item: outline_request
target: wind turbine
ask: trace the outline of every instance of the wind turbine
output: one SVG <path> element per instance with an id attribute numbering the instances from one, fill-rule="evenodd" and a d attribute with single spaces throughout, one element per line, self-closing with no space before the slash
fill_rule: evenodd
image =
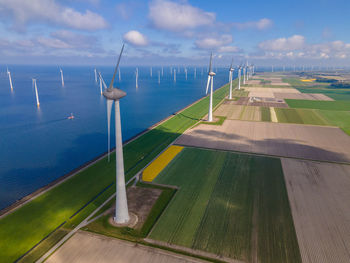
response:
<path id="1" fill-rule="evenodd" d="M 163 78 L 163 65 L 161 68 L 161 74 Z"/>
<path id="2" fill-rule="evenodd" d="M 152 77 L 152 67 L 150 67 L 150 77 Z"/>
<path id="3" fill-rule="evenodd" d="M 246 68 L 244 65 L 243 70 L 243 85 L 245 85 L 246 77 Z"/>
<path id="4" fill-rule="evenodd" d="M 196 66 L 194 69 L 194 79 L 196 79 Z"/>
<path id="5" fill-rule="evenodd" d="M 229 99 L 232 99 L 232 81 L 234 69 L 232 66 L 233 66 L 233 58 L 231 64 L 229 71 L 229 80 L 230 84 L 229 95 Z"/>
<path id="6" fill-rule="evenodd" d="M 8 69 L 7 67 L 7 73 L 9 80 L 11 91 L 12 93 L 13 91 L 13 87 L 11 73 Z"/>
<path id="7" fill-rule="evenodd" d="M 185 73 L 185 78 L 187 81 L 187 68 L 184 69 Z"/>
<path id="8" fill-rule="evenodd" d="M 176 69 L 174 69 L 174 82 L 176 82 Z"/>
<path id="9" fill-rule="evenodd" d="M 136 80 L 136 88 L 138 88 L 138 69 L 137 67 L 135 72 Z"/>
<path id="10" fill-rule="evenodd" d="M 213 78 L 216 74 L 212 71 L 212 54 L 211 52 L 210 61 L 208 75 L 208 79 L 206 89 L 206 94 L 208 94 L 209 85 L 211 84 L 210 93 L 209 107 L 208 114 L 208 122 L 211 122 L 213 120 L 212 113 L 213 95 Z"/>
<path id="11" fill-rule="evenodd" d="M 98 75 L 99 73 L 99 80 L 100 92 L 102 96 L 103 94 L 103 90 L 102 86 L 105 88 L 103 89 L 107 89 L 107 86 L 103 78 L 102 79 L 102 75 L 99 71 Z M 108 156 L 108 162 L 109 160 L 109 154 Z"/>
<path id="12" fill-rule="evenodd" d="M 62 87 L 64 87 L 64 81 L 63 72 L 61 68 L 60 67 L 60 71 L 61 79 Z"/>
<path id="13" fill-rule="evenodd" d="M 103 93 L 104 96 L 107 100 L 107 107 L 108 129 L 108 135 L 110 138 L 110 123 L 112 107 L 114 101 L 115 107 L 115 124 L 116 146 L 116 206 L 115 213 L 114 222 L 120 224 L 125 224 L 130 220 L 127 201 L 125 182 L 124 168 L 121 127 L 120 111 L 120 107 L 119 100 L 127 95 L 125 92 L 117 88 L 113 88 L 113 83 L 116 76 L 122 53 L 124 48 L 124 44 L 123 44 L 118 60 L 112 79 L 109 86 Z"/>
<path id="14" fill-rule="evenodd" d="M 97 84 L 97 72 L 95 67 L 94 70 L 95 81 Z"/>
<path id="15" fill-rule="evenodd" d="M 40 107 L 40 103 L 39 99 L 37 86 L 36 79 L 32 79 L 32 83 L 33 87 L 35 89 L 36 99 L 38 109 Z"/>
<path id="16" fill-rule="evenodd" d="M 160 71 L 158 69 L 158 84 L 160 84 Z"/>
<path id="17" fill-rule="evenodd" d="M 241 68 L 243 67 L 239 66 L 238 73 L 238 90 L 240 90 L 241 80 Z"/>

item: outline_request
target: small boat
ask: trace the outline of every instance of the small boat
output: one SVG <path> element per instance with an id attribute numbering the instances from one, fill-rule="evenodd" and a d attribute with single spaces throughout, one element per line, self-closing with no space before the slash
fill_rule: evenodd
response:
<path id="1" fill-rule="evenodd" d="M 74 116 L 72 112 L 71 115 L 68 117 L 66 118 L 70 120 L 74 119 Z"/>

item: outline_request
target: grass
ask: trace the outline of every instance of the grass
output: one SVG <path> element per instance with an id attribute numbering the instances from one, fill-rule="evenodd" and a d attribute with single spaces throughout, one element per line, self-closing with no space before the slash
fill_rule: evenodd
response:
<path id="1" fill-rule="evenodd" d="M 168 164 L 183 148 L 184 147 L 172 145 L 167 149 L 143 171 L 142 176 L 143 181 L 149 182 L 153 181 L 156 177 Z"/>
<path id="2" fill-rule="evenodd" d="M 298 108 L 317 109 L 328 110 L 345 111 L 350 110 L 350 101 L 342 100 L 344 101 L 325 101 L 305 100 L 301 100 L 285 99 L 286 103 L 292 108 Z"/>
<path id="3" fill-rule="evenodd" d="M 157 240 L 208 252 L 223 256 L 249 261 L 256 252 L 260 263 L 302 262 L 300 255 L 282 172 L 281 164 L 279 159 L 217 151 L 203 150 L 192 148 L 185 148 L 162 172 L 160 176 L 155 179 L 157 183 L 176 185 L 179 189 L 173 199 L 156 224 L 149 237 Z M 252 245 L 253 232 L 257 234 L 256 245 Z"/>
<path id="4" fill-rule="evenodd" d="M 214 120 L 217 119 L 216 121 L 209 122 L 207 121 L 203 121 L 199 123 L 198 122 L 198 126 L 200 124 L 213 125 L 217 125 L 221 126 L 224 122 L 226 119 L 226 117 L 224 116 L 214 116 L 213 118 Z"/>
<path id="5" fill-rule="evenodd" d="M 275 108 L 275 111 L 277 116 L 278 122 L 285 123 L 307 124 L 316 125 L 331 125 L 327 121 L 317 110 L 307 109 L 301 109 L 281 108 Z"/>
<path id="6" fill-rule="evenodd" d="M 261 120 L 267 122 L 271 122 L 271 116 L 269 107 L 261 107 Z"/>
<path id="7" fill-rule="evenodd" d="M 5 262 L 13 262 L 39 242 L 43 238 L 82 207 L 87 203 L 103 189 L 114 181 L 115 168 L 114 153 L 109 164 L 105 158 L 69 179 L 63 183 L 38 197 L 0 220 L 0 259 Z M 206 114 L 209 100 L 209 96 L 203 99 L 141 136 L 124 147 L 124 162 L 127 181 L 154 158 L 185 130 L 193 125 Z M 216 90 L 214 94 L 213 105 L 217 105 L 228 93 L 228 85 L 225 85 L 223 88 Z M 90 203 L 77 215 L 75 225 L 93 211 L 96 206 L 94 203 Z M 107 197 L 100 202 L 102 203 Z"/>
<path id="8" fill-rule="evenodd" d="M 140 241 L 141 239 L 146 237 L 170 201 L 173 197 L 176 191 L 176 189 L 158 186 L 141 183 L 138 184 L 139 187 L 147 187 L 161 189 L 162 192 L 156 202 L 153 206 L 148 216 L 141 229 L 134 229 L 127 227 L 122 227 L 118 228 L 113 226 L 109 224 L 108 220 L 111 215 L 105 215 L 99 218 L 82 229 L 84 230 L 97 233 L 109 236 L 120 238 L 125 240 L 134 241 Z M 116 204 L 113 202 L 108 205 L 110 206 Z"/>
<path id="9" fill-rule="evenodd" d="M 343 131 L 349 135 L 350 135 L 350 112 L 344 111 L 333 111 L 319 110 L 319 113 L 331 124 L 340 127 Z"/>

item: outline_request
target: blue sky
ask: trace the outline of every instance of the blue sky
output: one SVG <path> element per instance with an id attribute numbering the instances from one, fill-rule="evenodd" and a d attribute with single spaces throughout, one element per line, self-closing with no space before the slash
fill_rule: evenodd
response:
<path id="1" fill-rule="evenodd" d="M 165 64 L 200 65 L 207 62 L 210 51 L 214 53 L 217 65 L 226 65 L 233 57 L 237 64 L 248 59 L 258 65 L 325 65 L 348 66 L 350 61 L 350 20 L 349 16 L 350 0 L 310 0 L 282 1 L 278 0 L 262 1 L 254 0 L 250 1 L 160 0 L 145 1 L 133 0 L 123 1 L 95 0 L 0 0 L 0 64 L 76 64 L 97 65 L 113 63 L 123 41 L 127 43 L 123 64 L 128 65 L 156 65 Z"/>

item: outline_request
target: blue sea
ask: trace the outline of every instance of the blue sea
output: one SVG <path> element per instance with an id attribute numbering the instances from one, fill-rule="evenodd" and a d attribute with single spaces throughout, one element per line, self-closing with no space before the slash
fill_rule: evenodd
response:
<path id="1" fill-rule="evenodd" d="M 11 92 L 8 77 L 6 73 L 6 66 L 2 65 L 0 76 L 0 209 L 4 208 L 16 201 L 80 166 L 99 155 L 107 151 L 107 130 L 106 101 L 100 94 L 99 84 L 95 82 L 94 66 L 62 66 L 65 84 L 62 88 L 59 68 L 55 66 L 8 66 L 12 76 L 14 90 Z M 121 67 L 121 80 L 116 80 L 115 85 L 126 92 L 127 96 L 121 100 L 122 135 L 124 141 L 134 136 L 205 95 L 207 76 L 206 69 L 197 68 L 196 78 L 194 78 L 194 68 L 189 66 L 187 80 L 183 67 L 177 74 L 175 83 L 168 67 L 164 67 L 163 75 L 158 84 L 158 72 L 162 69 L 158 67 L 152 67 L 152 78 L 150 74 L 150 67 L 139 67 L 138 90 L 135 86 L 135 67 Z M 214 79 L 214 89 L 218 88 L 228 82 L 228 68 L 217 68 L 217 75 Z M 96 67 L 102 74 L 107 86 L 111 80 L 114 67 Z M 36 78 L 40 104 L 39 109 L 36 104 L 35 94 L 32 84 L 32 78 Z M 67 118 L 72 113 L 75 118 L 71 120 Z M 112 135 L 112 147 L 114 147 L 114 139 Z"/>

